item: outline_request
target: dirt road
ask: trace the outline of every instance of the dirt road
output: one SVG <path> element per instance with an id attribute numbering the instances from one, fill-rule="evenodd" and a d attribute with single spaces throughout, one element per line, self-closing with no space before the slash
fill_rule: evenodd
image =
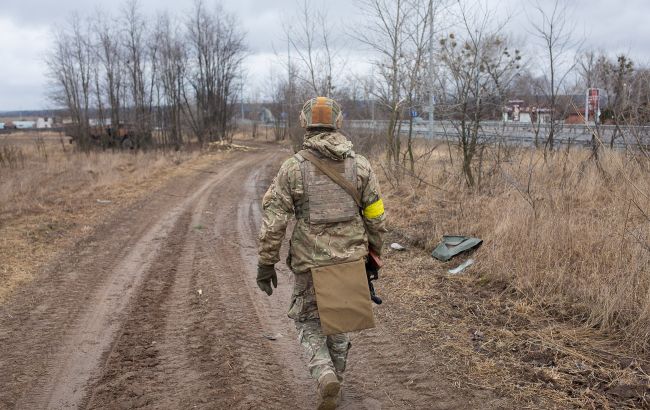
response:
<path id="1" fill-rule="evenodd" d="M 188 177 L 179 177 L 130 208 L 124 209 L 71 249 L 63 251 L 36 280 L 13 295 L 0 309 L 0 407 L 25 409 L 56 408 L 257 408 L 264 409 L 315 408 L 316 397 L 292 321 L 285 316 L 293 279 L 286 268 L 281 268 L 278 289 L 269 299 L 255 286 L 256 238 L 260 221 L 260 198 L 288 151 L 272 146 L 258 146 L 256 150 L 238 153 Z M 436 357 L 429 352 L 415 351 L 394 337 L 400 323 L 383 323 L 376 329 L 354 335 L 342 406 L 349 409 L 408 408 L 475 408 L 479 400 L 482 408 L 503 406 L 498 399 L 480 392 L 474 397 L 458 397 L 453 387 L 436 378 Z"/>

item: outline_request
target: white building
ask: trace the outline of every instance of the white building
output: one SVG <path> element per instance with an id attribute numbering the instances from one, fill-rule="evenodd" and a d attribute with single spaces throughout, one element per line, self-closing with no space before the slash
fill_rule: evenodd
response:
<path id="1" fill-rule="evenodd" d="M 43 129 L 52 128 L 53 124 L 53 118 L 51 117 L 38 117 L 36 121 L 36 128 L 41 129 Z"/>
<path id="2" fill-rule="evenodd" d="M 15 121 L 13 122 L 17 129 L 28 129 L 35 128 L 36 124 L 36 121 Z"/>

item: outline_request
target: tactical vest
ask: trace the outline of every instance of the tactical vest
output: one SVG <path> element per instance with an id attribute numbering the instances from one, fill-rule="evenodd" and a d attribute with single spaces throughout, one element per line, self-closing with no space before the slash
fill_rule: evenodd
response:
<path id="1" fill-rule="evenodd" d="M 302 209 L 296 209 L 297 217 L 306 219 L 311 224 L 319 224 L 341 222 L 352 220 L 359 214 L 359 210 L 353 198 L 340 186 L 298 153 L 294 155 L 300 163 L 304 194 Z M 337 161 L 326 158 L 320 158 L 328 162 L 337 172 L 356 186 L 356 162 L 354 157 L 348 157 L 341 161 Z"/>

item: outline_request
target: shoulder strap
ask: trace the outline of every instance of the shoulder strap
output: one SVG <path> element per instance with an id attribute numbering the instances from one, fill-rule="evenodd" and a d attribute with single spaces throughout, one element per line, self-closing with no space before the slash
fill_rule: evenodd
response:
<path id="1" fill-rule="evenodd" d="M 305 160 L 305 158 L 299 153 L 301 152 L 298 152 L 294 154 L 294 158 L 300 163 L 304 162 Z"/>
<path id="2" fill-rule="evenodd" d="M 351 182 L 346 179 L 333 169 L 329 165 L 307 150 L 301 150 L 299 153 L 304 159 L 310 162 L 318 169 L 329 177 L 334 182 L 342 188 L 352 197 L 359 208 L 363 208 L 360 195 Z"/>

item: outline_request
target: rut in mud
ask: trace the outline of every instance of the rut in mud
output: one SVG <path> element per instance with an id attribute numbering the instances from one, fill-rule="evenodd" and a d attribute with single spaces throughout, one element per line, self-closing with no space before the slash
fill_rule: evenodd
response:
<path id="1" fill-rule="evenodd" d="M 279 287 L 269 299 L 255 285 L 256 237 L 261 217 L 260 199 L 288 151 L 264 144 L 253 151 L 234 153 L 230 158 L 188 177 L 180 177 L 136 205 L 124 210 L 70 250 L 64 251 L 36 281 L 17 292 L 0 310 L 0 407 L 25 409 L 42 408 L 315 408 L 316 394 L 292 321 L 285 316 L 292 285 L 292 274 L 279 264 Z M 453 387 L 436 378 L 436 356 L 410 347 L 395 336 L 400 323 L 382 323 L 378 328 L 354 335 L 341 408 L 472 408 L 479 399 L 483 408 L 503 407 L 505 403 L 481 391 L 474 397 L 457 397 Z"/>

